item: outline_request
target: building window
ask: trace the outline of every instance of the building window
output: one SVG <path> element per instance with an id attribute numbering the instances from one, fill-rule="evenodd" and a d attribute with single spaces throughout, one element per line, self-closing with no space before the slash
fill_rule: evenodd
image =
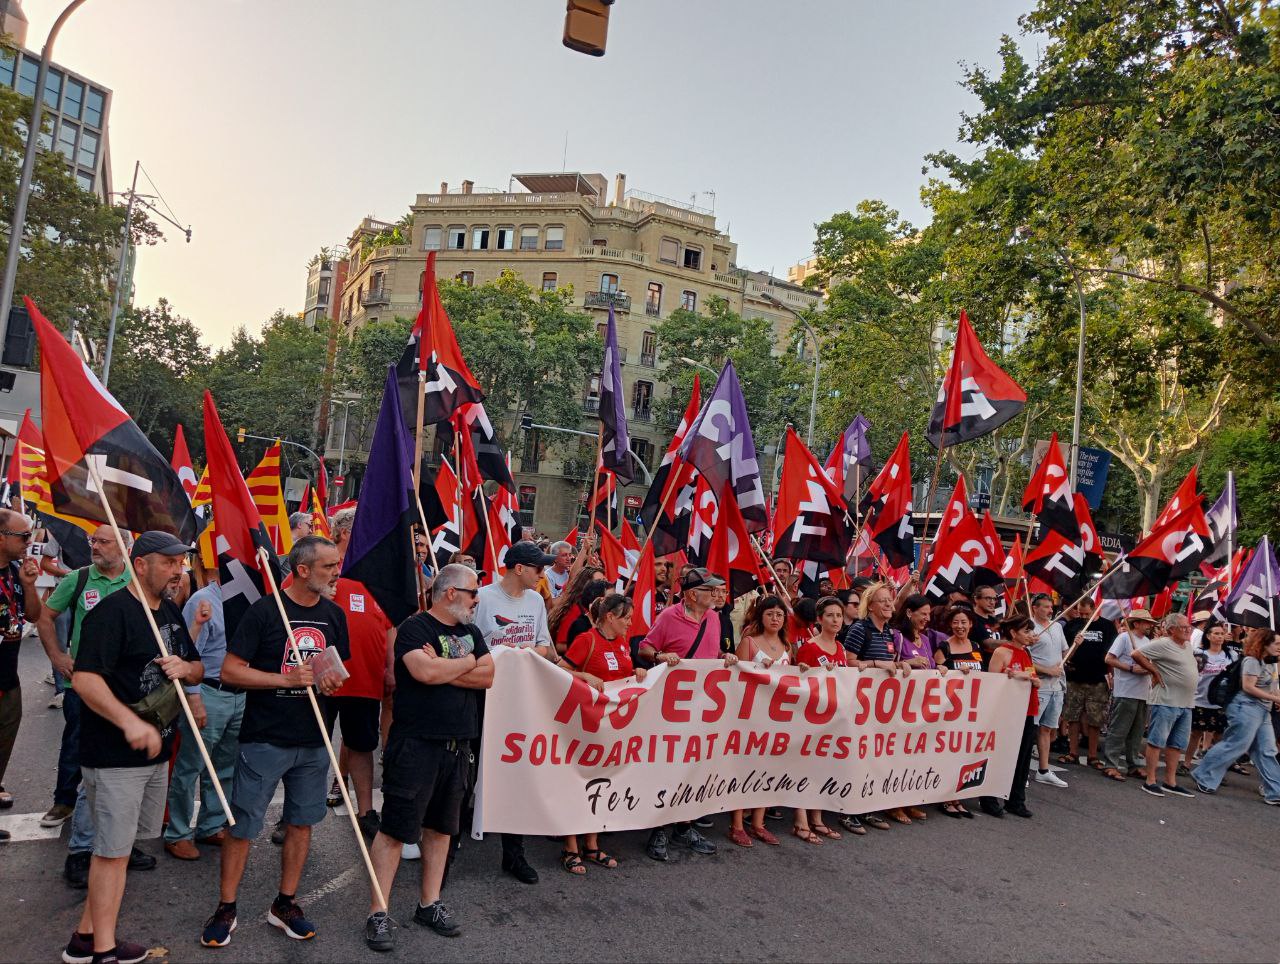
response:
<path id="1" fill-rule="evenodd" d="M 0 49 L 0 82 L 6 86 L 12 88 L 14 83 L 14 72 L 15 64 L 14 55 L 12 51 Z"/>
<path id="2" fill-rule="evenodd" d="M 525 526 L 533 526 L 534 511 L 536 504 L 537 490 L 535 485 L 520 485 L 518 491 L 518 503 L 520 518 L 520 525 Z"/>
<path id="3" fill-rule="evenodd" d="M 78 163 L 85 167 L 94 167 L 96 163 L 99 139 L 98 135 L 86 130 L 81 135 L 78 156 Z"/>
<path id="4" fill-rule="evenodd" d="M 563 226 L 548 226 L 545 232 L 545 250 L 564 250 L 564 234 L 565 230 Z"/>
<path id="5" fill-rule="evenodd" d="M 539 472 L 542 449 L 541 441 L 538 430 L 531 429 L 524 433 L 523 447 L 521 453 L 520 472 Z"/>
<path id="6" fill-rule="evenodd" d="M 23 56 L 19 73 L 18 88 L 19 93 L 29 97 L 34 97 L 36 90 L 36 84 L 38 77 L 39 61 Z"/>
<path id="7" fill-rule="evenodd" d="M 90 87 L 86 100 L 84 115 L 84 121 L 92 126 L 100 128 L 103 126 L 104 92 Z"/>
<path id="8" fill-rule="evenodd" d="M 489 249 L 490 233 L 489 227 L 474 227 L 472 230 L 472 250 L 476 250 L 481 251 Z"/>
<path id="9" fill-rule="evenodd" d="M 600 379 L 598 375 L 594 375 L 589 378 L 584 399 L 584 408 L 589 412 L 598 412 L 600 405 Z"/>
<path id="10" fill-rule="evenodd" d="M 652 469 L 655 450 L 653 444 L 649 440 L 638 437 L 633 437 L 630 439 L 632 452 L 647 469 Z"/>
<path id="11" fill-rule="evenodd" d="M 678 263 L 679 253 L 679 242 L 673 239 L 667 238 L 662 238 L 659 247 L 659 262 L 668 263 L 674 265 Z"/>
<path id="12" fill-rule="evenodd" d="M 45 105 L 56 111 L 58 107 L 62 87 L 63 75 L 58 71 L 50 69 L 47 75 L 44 96 Z"/>
<path id="13" fill-rule="evenodd" d="M 521 228 L 520 235 L 519 249 L 523 251 L 538 249 L 539 235 L 539 229 L 535 226 L 526 226 Z"/>
<path id="14" fill-rule="evenodd" d="M 91 192 L 93 189 L 93 176 L 86 172 L 76 171 L 76 180 L 78 185 L 82 190 Z"/>
<path id="15" fill-rule="evenodd" d="M 544 272 L 542 275 L 541 290 L 545 292 L 557 290 L 557 272 Z"/>
<path id="16" fill-rule="evenodd" d="M 651 411 L 653 392 L 653 383 L 638 379 L 633 385 L 632 400 L 632 409 L 634 417 L 643 420 L 649 420 L 651 416 Z"/>
<path id="17" fill-rule="evenodd" d="M 592 245 L 600 247 L 607 247 L 607 239 L 603 238 L 597 238 L 592 240 Z"/>
<path id="18" fill-rule="evenodd" d="M 601 275 L 599 290 L 602 293 L 617 293 L 619 285 L 618 275 L 606 273 Z"/>
<path id="19" fill-rule="evenodd" d="M 697 304 L 697 296 L 696 292 L 689 290 L 683 290 L 681 300 L 681 306 L 685 311 L 695 312 Z"/>
<path id="20" fill-rule="evenodd" d="M 660 312 L 662 289 L 662 284 L 655 282 L 649 282 L 647 286 L 645 308 L 647 316 L 659 317 Z"/>
<path id="21" fill-rule="evenodd" d="M 465 248 L 466 228 L 462 226 L 449 226 L 447 236 L 448 244 L 448 250 L 462 250 Z"/>
<path id="22" fill-rule="evenodd" d="M 683 267 L 694 270 L 700 270 L 701 266 L 701 250 L 697 248 L 687 246 L 684 251 L 683 260 Z"/>
<path id="23" fill-rule="evenodd" d="M 508 251 L 514 249 L 514 243 L 515 231 L 514 227 L 497 227 L 495 234 L 495 250 Z"/>
<path id="24" fill-rule="evenodd" d="M 321 277 L 319 281 L 317 301 L 317 305 L 324 306 L 328 305 L 331 288 L 331 283 L 332 279 L 329 277 Z"/>
<path id="25" fill-rule="evenodd" d="M 656 360 L 657 338 L 656 333 L 652 331 L 645 331 L 642 336 L 642 341 L 640 361 L 641 364 L 648 367 L 656 367 Z"/>
<path id="26" fill-rule="evenodd" d="M 423 240 L 423 250 L 440 250 L 442 242 L 442 228 L 438 226 L 431 226 L 424 229 Z"/>
<path id="27" fill-rule="evenodd" d="M 63 114 L 79 120 L 84 98 L 84 86 L 80 81 L 68 77 L 63 102 Z"/>
<path id="28" fill-rule="evenodd" d="M 57 150 L 65 156 L 68 161 L 74 160 L 76 138 L 78 131 L 77 126 L 64 120 L 59 129 L 57 144 Z"/>
<path id="29" fill-rule="evenodd" d="M 474 285 L 474 271 L 461 271 L 455 278 L 464 285 L 470 287 Z"/>

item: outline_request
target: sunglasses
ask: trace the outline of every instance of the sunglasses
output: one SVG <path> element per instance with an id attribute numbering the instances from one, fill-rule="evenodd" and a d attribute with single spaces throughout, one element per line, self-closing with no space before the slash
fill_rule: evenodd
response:
<path id="1" fill-rule="evenodd" d="M 453 587 L 455 591 L 469 594 L 472 599 L 478 597 L 478 589 L 472 589 L 461 587 Z"/>
<path id="2" fill-rule="evenodd" d="M 30 530 L 22 531 L 0 530 L 0 535 L 20 538 L 26 541 L 30 541 L 33 537 L 33 532 Z"/>

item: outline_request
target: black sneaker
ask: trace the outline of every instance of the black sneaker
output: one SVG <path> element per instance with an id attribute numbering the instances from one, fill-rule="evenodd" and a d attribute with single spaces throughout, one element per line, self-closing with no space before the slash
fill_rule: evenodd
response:
<path id="1" fill-rule="evenodd" d="M 694 852 L 703 855 L 711 855 L 717 852 L 716 846 L 704 837 L 692 824 L 687 830 L 681 831 L 677 830 L 671 837 L 674 842 L 687 847 Z"/>
<path id="2" fill-rule="evenodd" d="M 89 851 L 69 853 L 64 864 L 64 878 L 70 888 L 83 890 L 87 888 L 91 855 Z"/>
<path id="3" fill-rule="evenodd" d="M 157 864 L 157 859 L 153 856 L 143 851 L 136 847 L 132 847 L 128 862 L 128 870 L 134 870 L 147 871 L 155 868 Z"/>
<path id="4" fill-rule="evenodd" d="M 72 936 L 61 957 L 64 964 L 91 964 L 94 952 L 92 935 L 83 935 L 77 932 Z M 149 953 L 147 948 L 137 943 L 118 939 L 115 951 L 116 959 L 122 964 L 139 964 L 146 959 Z"/>
<path id="5" fill-rule="evenodd" d="M 380 829 L 380 821 L 379 814 L 375 811 L 371 810 L 366 813 L 357 817 L 357 822 L 362 832 L 369 842 L 376 836 Z"/>
<path id="6" fill-rule="evenodd" d="M 343 801 L 339 785 L 339 780 L 335 777 L 327 794 L 326 799 L 326 806 L 330 808 L 335 808 L 342 805 Z"/>
<path id="7" fill-rule="evenodd" d="M 278 846 L 282 846 L 284 842 L 287 830 L 287 826 L 282 819 L 275 824 L 270 837 L 271 843 Z"/>
<path id="8" fill-rule="evenodd" d="M 215 912 L 206 923 L 200 939 L 201 945 L 207 947 L 225 947 L 231 942 L 231 934 L 237 928 L 237 918 L 235 909 L 224 904 L 220 904 Z"/>
<path id="9" fill-rule="evenodd" d="M 1032 812 L 1023 804 L 1014 804 L 1004 806 L 1004 812 L 1012 814 L 1016 816 L 1029 819 L 1033 816 Z"/>
<path id="10" fill-rule="evenodd" d="M 280 929 L 289 937 L 296 940 L 308 940 L 315 936 L 316 930 L 313 924 L 306 918 L 296 901 L 291 900 L 286 904 L 281 904 L 277 901 L 272 904 L 267 915 L 267 922 Z"/>
<path id="11" fill-rule="evenodd" d="M 665 828 L 657 828 L 652 832 L 646 847 L 646 854 L 655 861 L 664 862 L 668 860 L 668 840 Z"/>
<path id="12" fill-rule="evenodd" d="M 983 813 L 991 817 L 1002 818 L 1005 814 L 1005 807 L 999 803 L 989 803 L 984 801 L 980 803 L 980 808 Z"/>
<path id="13" fill-rule="evenodd" d="M 372 950 L 379 952 L 384 952 L 392 950 L 394 946 L 394 939 L 391 927 L 391 920 L 386 912 L 377 912 L 367 918 L 364 935 L 367 946 Z"/>
<path id="14" fill-rule="evenodd" d="M 430 905 L 425 907 L 420 904 L 415 909 L 414 920 L 432 930 L 437 934 L 444 937 L 458 937 L 462 931 L 461 927 L 457 924 L 441 901 L 437 900 Z"/>
<path id="15" fill-rule="evenodd" d="M 1207 795 L 1211 795 L 1216 794 L 1217 790 L 1216 789 L 1212 789 L 1196 781 L 1196 788 L 1199 793 Z"/>
<path id="16" fill-rule="evenodd" d="M 1173 784 L 1162 784 L 1162 788 L 1165 793 L 1171 795 L 1188 798 L 1194 798 L 1195 794 L 1179 785 Z"/>
<path id="17" fill-rule="evenodd" d="M 709 829 L 713 828 L 714 824 L 713 818 L 710 816 L 703 816 L 693 821 L 693 826 L 702 829 Z"/>
<path id="18" fill-rule="evenodd" d="M 539 874 L 527 861 L 523 854 L 513 856 L 504 855 L 502 861 L 502 870 L 509 874 L 522 883 L 531 885 L 539 883 Z"/>
<path id="19" fill-rule="evenodd" d="M 1151 795 L 1159 797 L 1165 796 L 1164 792 L 1161 788 L 1159 784 L 1153 783 L 1143 783 L 1141 786 L 1142 791 Z"/>

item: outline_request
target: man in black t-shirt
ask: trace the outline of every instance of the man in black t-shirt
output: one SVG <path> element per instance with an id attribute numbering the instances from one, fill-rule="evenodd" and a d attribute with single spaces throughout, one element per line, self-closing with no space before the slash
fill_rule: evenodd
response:
<path id="1" fill-rule="evenodd" d="M 988 663 L 1000 637 L 1000 619 L 996 612 L 999 606 L 1000 592 L 999 587 L 981 586 L 975 589 L 972 597 L 974 614 L 973 625 L 970 632 L 970 639 L 979 646 L 984 662 L 984 667 Z"/>
<path id="2" fill-rule="evenodd" d="M 369 850 L 383 895 L 390 895 L 404 844 L 413 844 L 421 838 L 421 896 L 413 918 L 443 936 L 456 936 L 462 932 L 439 898 L 451 837 L 458 833 L 470 762 L 469 743 L 480 735 L 480 691 L 493 684 L 493 661 L 479 629 L 472 623 L 477 603 L 477 574 L 467 566 L 452 564 L 442 567 L 433 584 L 431 610 L 412 616 L 399 625 L 395 642 L 393 716 L 384 759 L 381 828 Z M 385 951 L 393 949 L 390 917 L 371 893 L 370 915 L 366 921 L 365 940 L 371 949 Z"/>
<path id="3" fill-rule="evenodd" d="M 236 898 L 251 843 L 262 829 L 267 807 L 281 780 L 285 786 L 283 817 L 287 831 L 281 855 L 281 888 L 267 915 L 268 922 L 298 941 L 314 937 L 315 929 L 294 899 L 310 843 L 312 826 L 323 820 L 330 763 L 321 732 L 306 691 L 315 681 L 310 661 L 328 648 L 335 648 L 344 662 L 350 655 L 345 613 L 331 600 L 342 564 L 337 548 L 328 539 L 310 535 L 296 542 L 290 555 L 293 580 L 280 594 L 298 648 L 302 664 L 296 659 L 274 598 L 262 597 L 247 610 L 230 639 L 221 674 L 222 682 L 247 691 L 240 737 L 240 752 L 230 802 L 235 821 L 222 845 L 220 903 L 205 927 L 200 943 L 212 947 L 226 946 L 236 925 Z M 323 709 L 324 697 L 341 683 L 331 675 L 318 684 Z"/>
<path id="4" fill-rule="evenodd" d="M 1077 647 L 1064 665 L 1067 687 L 1063 716 L 1068 728 L 1069 755 L 1073 761 L 1078 759 L 1081 728 L 1087 737 L 1087 754 L 1089 765 L 1102 770 L 1099 754 L 1099 740 L 1109 707 L 1110 693 L 1106 683 L 1107 667 L 1104 658 L 1119 633 L 1113 621 L 1100 617 L 1089 622 L 1095 608 L 1091 598 L 1078 602 L 1073 612 L 1074 616 L 1064 624 L 1064 636 L 1069 645 Z"/>
<path id="5" fill-rule="evenodd" d="M 166 595 L 166 587 L 180 575 L 184 555 L 192 549 L 167 532 L 143 532 L 130 553 L 137 579 L 125 589 L 107 596 L 85 615 L 71 682 L 83 702 L 79 746 L 82 779 L 95 830 L 86 904 L 79 924 L 63 955 L 63 960 L 94 960 L 112 953 L 119 962 L 144 960 L 148 950 L 140 945 L 116 940 L 115 930 L 129 858 L 135 839 L 160 837 L 167 782 L 167 766 L 181 709 L 175 683 L 199 684 L 204 669 L 178 608 Z M 170 655 L 162 658 L 142 604 L 144 597 Z"/>
<path id="6" fill-rule="evenodd" d="M 18 659 L 26 620 L 34 621 L 41 615 L 41 603 L 34 584 L 40 570 L 38 562 L 26 554 L 32 538 L 32 527 L 29 519 L 17 512 L 0 508 L 0 809 L 8 809 L 13 806 L 13 799 L 3 788 L 4 777 L 20 725 L 22 714 L 22 695 L 18 673 Z M 9 840 L 9 832 L 0 829 L 0 841 Z"/>

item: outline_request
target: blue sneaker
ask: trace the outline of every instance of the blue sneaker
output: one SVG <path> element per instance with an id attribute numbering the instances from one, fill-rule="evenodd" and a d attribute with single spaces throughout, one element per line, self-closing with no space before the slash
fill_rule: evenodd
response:
<path id="1" fill-rule="evenodd" d="M 237 921 L 235 909 L 224 904 L 220 904 L 214 915 L 207 921 L 200 940 L 203 947 L 225 947 L 230 943 L 232 932 L 236 929 Z"/>
<path id="2" fill-rule="evenodd" d="M 291 900 L 287 904 L 273 903 L 267 914 L 268 923 L 282 930 L 289 937 L 296 940 L 307 940 L 313 938 L 316 932 L 314 925 L 306 919 L 300 907 L 296 902 Z"/>

